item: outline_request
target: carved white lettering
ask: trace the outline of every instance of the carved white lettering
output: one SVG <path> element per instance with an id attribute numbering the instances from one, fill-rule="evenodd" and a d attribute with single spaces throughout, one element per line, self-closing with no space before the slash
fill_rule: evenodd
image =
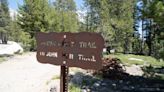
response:
<path id="1" fill-rule="evenodd" d="M 74 57 L 74 55 L 73 54 L 69 54 L 69 59 L 73 59 Z"/>
<path id="2" fill-rule="evenodd" d="M 49 57 L 56 57 L 57 59 L 58 55 L 57 52 L 47 52 L 46 56 Z"/>
<path id="3" fill-rule="evenodd" d="M 85 55 L 79 54 L 78 57 L 79 60 L 85 61 L 89 61 L 96 62 L 95 57 L 96 56 L 87 57 L 83 56 Z"/>
<path id="4" fill-rule="evenodd" d="M 79 42 L 80 48 L 96 48 L 96 46 L 95 42 Z"/>
<path id="5" fill-rule="evenodd" d="M 96 62 L 95 57 L 96 56 L 92 56 L 92 57 L 91 61 Z"/>
<path id="6" fill-rule="evenodd" d="M 78 56 L 80 61 L 81 60 L 82 60 L 83 55 L 79 54 Z"/>
<path id="7" fill-rule="evenodd" d="M 45 52 L 40 52 L 40 54 L 41 56 L 45 56 Z"/>

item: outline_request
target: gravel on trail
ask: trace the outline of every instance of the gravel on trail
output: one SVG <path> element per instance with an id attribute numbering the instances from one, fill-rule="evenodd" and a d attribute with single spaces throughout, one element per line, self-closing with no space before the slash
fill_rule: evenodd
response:
<path id="1" fill-rule="evenodd" d="M 58 66 L 48 64 L 44 64 L 38 63 L 38 61 L 36 59 L 36 53 L 34 52 L 29 52 L 31 53 L 26 53 L 22 55 L 17 55 L 13 57 L 6 59 L 8 60 L 0 64 L 0 92 L 50 92 L 48 91 L 49 89 L 47 83 L 47 81 L 51 80 L 53 76 L 55 76 L 60 74 L 60 67 Z"/>

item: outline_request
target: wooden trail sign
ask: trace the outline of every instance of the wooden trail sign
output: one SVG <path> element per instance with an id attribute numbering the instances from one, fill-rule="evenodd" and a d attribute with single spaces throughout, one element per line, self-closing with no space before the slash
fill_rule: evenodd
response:
<path id="1" fill-rule="evenodd" d="M 96 33 L 83 32 L 79 33 L 70 33 L 66 32 L 62 33 L 53 33 L 55 32 L 49 33 L 45 33 L 39 32 L 41 33 L 37 33 L 36 37 L 37 43 L 37 60 L 41 63 L 47 63 L 57 65 L 61 65 L 61 69 L 60 86 L 60 91 L 63 92 L 67 92 L 68 88 L 68 81 L 67 83 L 69 68 L 67 67 L 79 67 L 85 69 L 93 69 L 97 70 L 102 68 L 102 53 L 104 46 L 104 40 L 102 36 L 100 34 Z"/>
<path id="2" fill-rule="evenodd" d="M 79 67 L 85 69 L 101 69 L 102 65 L 101 58 L 102 60 L 102 51 L 104 47 L 104 41 L 101 35 L 97 33 L 93 33 L 84 32 L 80 33 L 38 33 L 36 38 L 37 40 L 37 60 L 42 63 L 48 63 L 56 65 L 64 65 L 70 67 Z"/>

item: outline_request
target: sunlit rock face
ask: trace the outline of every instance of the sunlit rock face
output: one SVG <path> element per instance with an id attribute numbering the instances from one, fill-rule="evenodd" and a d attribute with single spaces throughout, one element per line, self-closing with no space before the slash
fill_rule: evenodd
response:
<path id="1" fill-rule="evenodd" d="M 16 53 L 22 53 L 23 52 L 23 48 L 17 43 L 12 41 L 8 41 L 8 44 L 0 44 L 0 56 L 3 56 L 8 55 L 6 56 L 10 55 L 14 55 Z"/>

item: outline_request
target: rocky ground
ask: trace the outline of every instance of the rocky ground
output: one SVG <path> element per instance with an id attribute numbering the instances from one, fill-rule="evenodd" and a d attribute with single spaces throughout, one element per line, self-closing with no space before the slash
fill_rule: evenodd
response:
<path id="1" fill-rule="evenodd" d="M 101 79 L 94 77 L 90 75 L 87 75 L 82 73 L 79 73 L 75 74 L 72 78 L 71 83 L 78 86 L 82 89 L 82 92 L 164 92 L 164 81 L 158 80 L 148 79 L 141 77 L 137 76 L 127 75 L 122 78 L 118 79 L 102 78 Z M 78 76 L 81 75 L 80 77 Z M 77 78 L 78 77 L 80 78 Z"/>
<path id="2" fill-rule="evenodd" d="M 36 59 L 36 53 L 32 52 L 21 55 L 15 55 L 17 56 L 7 58 L 7 61 L 0 64 L 0 92 L 59 92 L 59 88 L 60 88 L 59 84 L 60 82 L 59 78 L 60 72 L 60 67 L 58 66 L 51 65 L 38 63 Z M 70 73 L 69 78 L 70 76 L 69 84 L 71 84 L 75 85 L 81 89 L 81 91 L 74 91 L 77 92 L 164 92 L 164 81 L 162 80 L 157 80 L 140 77 L 143 73 L 139 67 L 137 66 L 128 66 L 126 72 L 130 74 L 123 73 L 121 77 L 115 76 L 111 78 L 105 78 L 95 77 L 88 73 L 84 70 L 79 69 L 70 69 Z"/>

